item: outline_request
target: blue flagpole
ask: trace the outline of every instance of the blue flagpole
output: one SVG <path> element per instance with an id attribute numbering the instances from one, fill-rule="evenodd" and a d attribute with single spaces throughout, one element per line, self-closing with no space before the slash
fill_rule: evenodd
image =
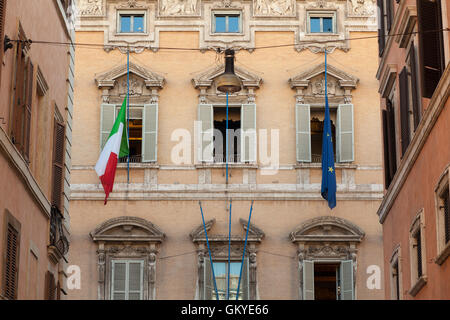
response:
<path id="1" fill-rule="evenodd" d="M 230 265 L 231 243 L 231 221 L 232 207 L 232 203 L 230 199 L 229 225 L 229 235 L 228 254 L 228 261 L 227 280 L 227 300 L 229 300 L 230 282 Z"/>
<path id="2" fill-rule="evenodd" d="M 239 277 L 237 290 L 236 299 L 237 301 L 239 298 L 239 293 L 241 280 L 242 274 L 243 265 L 245 256 L 246 248 L 248 237 L 252 212 L 253 206 L 254 201 L 252 200 L 247 227 L 245 240 L 244 245 L 243 253 L 241 262 L 240 273 Z"/>
<path id="3" fill-rule="evenodd" d="M 130 51 L 128 46 L 127 51 L 127 138 L 128 148 L 129 146 L 129 65 L 130 67 L 129 59 Z M 129 185 L 129 181 L 130 163 L 130 155 L 128 151 L 127 162 L 127 182 Z"/>
<path id="4" fill-rule="evenodd" d="M 226 184 L 228 187 L 228 153 L 229 149 L 228 142 L 228 127 L 229 109 L 229 95 L 227 91 L 226 93 Z"/>
<path id="5" fill-rule="evenodd" d="M 219 296 L 217 288 L 215 276 L 213 263 L 212 258 L 211 250 L 210 249 L 208 237 L 203 212 L 200 200 L 199 203 L 200 209 L 201 211 L 202 219 L 204 230 L 207 246 L 210 260 L 212 274 L 213 276 L 213 281 L 214 287 L 216 294 L 216 299 L 219 300 Z M 206 285 L 206 283 L 203 284 Z"/>

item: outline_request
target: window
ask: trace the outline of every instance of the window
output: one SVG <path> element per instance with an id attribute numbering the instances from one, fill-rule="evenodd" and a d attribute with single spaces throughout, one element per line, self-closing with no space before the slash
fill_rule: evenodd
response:
<path id="1" fill-rule="evenodd" d="M 396 246 L 398 247 L 395 249 L 390 261 L 390 279 L 391 295 L 391 299 L 394 300 L 401 300 L 402 298 L 402 288 L 401 290 L 402 285 L 400 261 L 400 246 Z"/>
<path id="2" fill-rule="evenodd" d="M 146 15 L 143 13 L 136 14 L 132 13 L 120 13 L 119 16 L 119 25 L 118 27 L 119 33 L 145 33 L 146 28 L 145 27 L 145 19 Z"/>
<path id="3" fill-rule="evenodd" d="M 450 254 L 450 192 L 449 188 L 450 174 L 450 170 L 448 167 L 444 172 L 439 181 L 439 183 L 435 191 L 436 195 L 436 206 L 437 204 L 436 213 L 437 229 L 438 251 L 438 255 L 435 261 L 441 266 Z"/>
<path id="4" fill-rule="evenodd" d="M 297 162 L 308 162 L 321 163 L 322 147 L 323 123 L 325 113 L 323 108 L 315 107 L 311 108 L 310 104 L 296 104 L 297 158 Z M 335 162 L 354 162 L 354 141 L 353 104 L 341 104 L 336 108 L 330 108 L 330 117 L 333 139 L 333 146 L 335 154 Z"/>
<path id="5" fill-rule="evenodd" d="M 130 105 L 129 110 L 129 139 L 130 163 L 151 162 L 155 162 L 157 159 L 157 130 L 158 108 L 158 104 L 147 104 L 143 106 Z M 108 138 L 121 106 L 120 105 L 106 104 L 101 105 L 100 147 L 102 149 Z M 128 162 L 127 157 L 119 159 L 120 162 Z"/>
<path id="6" fill-rule="evenodd" d="M 228 13 L 222 12 L 224 13 L 213 13 L 213 33 L 241 33 L 241 13 L 233 12 L 235 13 Z"/>
<path id="7" fill-rule="evenodd" d="M 353 267 L 353 261 L 349 260 L 333 263 L 304 260 L 303 263 L 303 296 L 304 300 L 354 300 Z"/>
<path id="8" fill-rule="evenodd" d="M 385 188 L 388 189 L 393 179 L 397 169 L 396 142 L 395 114 L 395 110 L 393 102 L 393 98 L 395 94 L 392 90 L 390 97 L 385 99 L 386 103 L 386 109 L 382 111 L 383 132 L 384 150 L 384 160 L 385 182 Z"/>
<path id="9" fill-rule="evenodd" d="M 7 299 L 13 300 L 17 299 L 18 293 L 18 280 L 20 248 L 20 235 L 21 225 L 7 210 L 5 213 L 5 231 L 6 235 L 5 240 L 3 278 L 3 296 Z"/>
<path id="10" fill-rule="evenodd" d="M 0 85 L 1 83 L 1 76 L 3 64 L 4 48 L 4 40 L 3 42 L 4 36 L 5 21 L 6 9 L 6 0 L 0 0 L 0 40 L 1 38 L 0 45 Z"/>
<path id="11" fill-rule="evenodd" d="M 383 54 L 387 39 L 387 35 L 388 35 L 390 31 L 392 26 L 394 10 L 393 7 L 393 0 L 377 0 L 378 9 L 380 14 L 379 19 L 378 37 L 379 45 L 379 56 L 381 57 Z"/>
<path id="12" fill-rule="evenodd" d="M 201 104 L 198 106 L 199 120 L 199 126 L 198 157 L 201 162 L 211 162 L 224 163 L 226 158 L 226 138 L 225 134 L 226 124 L 226 108 L 222 106 L 214 106 L 210 104 Z M 229 106 L 229 162 L 256 162 L 256 105 L 252 104 Z"/>
<path id="13" fill-rule="evenodd" d="M 34 68 L 30 58 L 27 54 L 29 48 L 29 44 L 22 30 L 21 26 L 19 26 L 19 38 L 21 41 L 17 42 L 16 48 L 15 67 L 15 77 L 13 108 L 13 114 L 12 119 L 13 123 L 11 127 L 11 140 L 27 162 L 29 161 L 30 134 L 32 105 L 33 95 L 34 94 L 33 85 Z"/>
<path id="14" fill-rule="evenodd" d="M 308 12 L 308 21 L 309 27 L 308 29 L 309 33 L 336 33 L 336 13 Z"/>
<path id="15" fill-rule="evenodd" d="M 423 222 L 423 211 L 421 211 L 416 217 L 411 227 L 410 232 L 410 252 L 411 274 L 411 281 L 412 285 L 409 293 L 414 297 L 426 283 L 426 261 L 425 242 L 425 238 Z"/>
<path id="16" fill-rule="evenodd" d="M 111 300 L 143 300 L 143 278 L 144 260 L 112 260 L 111 275 Z"/>
<path id="17" fill-rule="evenodd" d="M 420 69 L 422 88 L 422 95 L 426 98 L 431 98 L 437 86 L 444 71 L 445 67 L 443 32 L 436 32 L 436 30 L 441 30 L 443 25 L 442 22 L 441 0 L 423 0 L 417 2 L 418 24 L 419 33 Z"/>
<path id="18" fill-rule="evenodd" d="M 228 283 L 228 266 L 230 269 L 230 277 L 229 300 L 236 300 L 237 291 L 241 266 L 241 262 L 230 262 L 230 264 L 226 261 L 213 261 L 214 274 L 219 298 L 219 300 L 226 300 Z M 216 292 L 214 287 L 213 274 L 211 271 L 211 264 L 209 259 L 205 259 L 205 271 L 204 294 L 205 300 L 217 300 Z M 244 263 L 242 269 L 242 273 L 241 282 L 239 286 L 239 300 L 245 300 L 249 299 L 248 268 L 248 259 L 244 259 Z"/>
<path id="19" fill-rule="evenodd" d="M 63 178 L 64 174 L 65 134 L 65 127 L 64 122 L 62 118 L 59 114 L 57 106 L 55 105 L 54 127 L 53 144 L 53 155 L 52 196 L 52 205 L 56 206 L 60 210 L 62 210 L 63 205 L 62 201 L 63 197 Z"/>
<path id="20" fill-rule="evenodd" d="M 57 285 L 53 273 L 49 271 L 47 271 L 45 275 L 45 290 L 44 299 L 47 300 L 59 300 L 58 286 Z"/>

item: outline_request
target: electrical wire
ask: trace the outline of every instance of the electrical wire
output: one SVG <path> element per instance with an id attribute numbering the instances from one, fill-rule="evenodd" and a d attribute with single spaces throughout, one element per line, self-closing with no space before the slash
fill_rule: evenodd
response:
<path id="1" fill-rule="evenodd" d="M 329 40 L 313 40 L 299 41 L 298 43 L 271 45 L 248 48 L 236 47 L 231 47 L 230 49 L 240 50 L 241 49 L 249 50 L 253 51 L 258 50 L 278 48 L 289 47 L 296 47 L 300 45 L 311 44 L 323 44 L 350 41 L 356 41 L 380 38 L 380 35 L 370 36 Z M 143 45 L 139 46 L 119 45 L 109 45 L 105 47 L 113 49 L 119 48 L 128 49 L 149 49 L 183 51 L 214 51 L 220 54 L 224 52 L 223 48 L 216 47 L 200 48 L 174 47 L 155 47 Z M 106 44 L 92 43 L 60 42 L 59 42 L 27 39 L 30 44 L 57 45 L 71 46 L 81 48 L 104 49 Z M 386 35 L 385 38 L 421 34 L 417 31 L 412 31 L 414 32 L 392 34 Z M 446 32 L 450 31 L 450 28 L 442 28 L 444 29 L 433 30 L 422 32 L 425 33 L 429 33 Z M 12 42 L 20 42 L 24 40 L 9 40 Z"/>

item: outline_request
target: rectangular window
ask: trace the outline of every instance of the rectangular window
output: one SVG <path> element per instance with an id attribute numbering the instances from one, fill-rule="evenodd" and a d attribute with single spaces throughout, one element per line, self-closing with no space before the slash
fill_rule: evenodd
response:
<path id="1" fill-rule="evenodd" d="M 395 300 L 400 300 L 400 291 L 399 286 L 400 288 L 399 277 L 399 270 L 398 259 L 392 266 L 391 273 L 392 277 L 391 282 L 393 287 L 392 290 L 392 299 Z"/>
<path id="2" fill-rule="evenodd" d="M 241 14 L 239 13 L 215 13 L 214 16 L 214 28 L 213 26 L 214 33 L 240 33 L 241 31 Z"/>
<path id="3" fill-rule="evenodd" d="M 240 142 L 241 122 L 241 106 L 237 107 L 229 107 L 228 118 L 228 162 L 241 162 L 240 152 L 241 140 Z M 219 163 L 225 163 L 226 161 L 226 107 L 213 107 L 214 117 L 214 162 Z"/>
<path id="4" fill-rule="evenodd" d="M 336 13 L 328 13 L 312 12 L 308 12 L 309 33 L 336 33 Z"/>
<path id="5" fill-rule="evenodd" d="M 143 126 L 143 107 L 130 107 L 129 114 L 129 139 L 130 163 L 138 163 L 142 161 L 142 144 L 143 136 L 142 132 Z M 119 159 L 119 163 L 126 163 L 128 157 L 124 157 Z M 120 110 L 121 106 L 116 106 L 116 117 Z"/>
<path id="6" fill-rule="evenodd" d="M 144 260 L 112 260 L 111 277 L 111 300 L 143 300 L 143 274 Z"/>
<path id="7" fill-rule="evenodd" d="M 18 280 L 19 267 L 20 245 L 20 237 L 21 225 L 7 210 L 5 213 L 5 230 L 6 235 L 5 237 L 4 258 L 5 256 L 3 271 L 3 295 L 6 299 L 13 300 L 17 299 L 18 293 Z"/>
<path id="8" fill-rule="evenodd" d="M 119 27 L 120 33 L 144 33 L 145 31 L 145 14 L 119 14 Z"/>
<path id="9" fill-rule="evenodd" d="M 426 283 L 426 264 L 425 237 L 424 218 L 424 214 L 423 209 L 416 217 L 410 229 L 410 253 L 411 275 L 411 282 L 412 286 L 408 293 L 412 296 L 415 296 L 421 289 Z"/>
<path id="10" fill-rule="evenodd" d="M 216 279 L 216 283 L 219 297 L 219 300 L 226 300 L 227 293 L 228 279 L 228 266 L 230 269 L 230 275 L 229 298 L 231 300 L 236 300 L 240 271 L 241 263 L 239 262 L 230 262 L 230 264 L 227 262 L 213 262 L 214 274 Z M 239 293 L 239 300 L 244 300 L 244 295 L 242 283 L 241 282 Z M 217 299 L 213 284 L 211 295 L 213 300 Z"/>
<path id="11" fill-rule="evenodd" d="M 4 40 L 3 42 L 4 36 L 5 19 L 6 9 L 6 0 L 0 0 L 0 39 L 2 39 L 2 41 L 0 41 L 0 85 L 1 83 L 1 76 L 3 64 L 4 48 Z"/>
<path id="12" fill-rule="evenodd" d="M 450 169 L 447 168 L 442 175 L 437 187 L 435 190 L 436 202 L 436 214 L 438 246 L 438 255 L 435 261 L 438 265 L 442 265 L 446 260 L 450 254 L 450 192 L 449 188 L 450 180 Z"/>

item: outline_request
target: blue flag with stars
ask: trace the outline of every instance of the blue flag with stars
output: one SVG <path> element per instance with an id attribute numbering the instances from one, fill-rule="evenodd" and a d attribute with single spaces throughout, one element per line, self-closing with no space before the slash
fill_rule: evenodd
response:
<path id="1" fill-rule="evenodd" d="M 332 135 L 329 109 L 327 93 L 327 53 L 325 48 L 325 115 L 323 132 L 322 151 L 322 175 L 321 194 L 324 199 L 328 201 L 328 205 L 331 210 L 336 206 L 336 180 L 334 158 Z"/>

